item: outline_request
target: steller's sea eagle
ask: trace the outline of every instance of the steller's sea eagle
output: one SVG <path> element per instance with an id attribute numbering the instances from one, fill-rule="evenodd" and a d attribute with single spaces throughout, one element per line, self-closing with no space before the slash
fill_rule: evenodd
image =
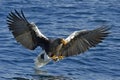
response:
<path id="1" fill-rule="evenodd" d="M 72 34 L 65 39 L 61 38 L 57 38 L 53 40 L 50 39 L 43 35 L 35 24 L 33 23 L 28 22 L 28 21 L 24 15 L 23 11 L 19 12 L 16 9 L 14 12 L 10 12 L 8 16 L 7 17 L 7 23 L 10 31 L 11 31 L 15 38 L 17 42 L 18 42 L 28 49 L 33 50 L 37 47 L 40 46 L 43 50 L 43 52 L 39 55 L 38 56 L 35 60 L 35 64 L 39 67 L 40 67 L 46 64 L 51 60 L 57 61 L 66 57 L 67 57 L 79 54 L 84 52 L 90 48 L 91 47 L 95 47 L 98 43 L 102 42 L 103 39 L 108 36 L 109 32 L 107 31 L 111 28 L 104 26 L 102 26 L 97 28 L 93 30 L 82 30 L 73 32 Z"/>

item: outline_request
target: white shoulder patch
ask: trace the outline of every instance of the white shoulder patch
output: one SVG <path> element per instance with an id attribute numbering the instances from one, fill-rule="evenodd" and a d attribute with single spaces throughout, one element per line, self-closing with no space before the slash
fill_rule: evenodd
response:
<path id="1" fill-rule="evenodd" d="M 36 27 L 32 27 L 32 28 L 36 33 L 37 36 L 43 37 L 47 39 L 49 39 L 47 37 L 43 35 L 36 25 L 32 22 L 30 23 Z"/>
<path id="2" fill-rule="evenodd" d="M 79 31 L 75 31 L 65 39 L 65 40 L 69 42 L 71 40 L 76 36 L 78 35 L 78 33 L 85 31 L 87 30 L 81 30 Z"/>

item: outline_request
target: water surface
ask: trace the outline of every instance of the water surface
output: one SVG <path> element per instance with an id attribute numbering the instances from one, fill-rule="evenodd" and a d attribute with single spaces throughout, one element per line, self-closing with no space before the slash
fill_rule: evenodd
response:
<path id="1" fill-rule="evenodd" d="M 19 1 L 13 0 L 0 0 L 0 54 L 0 80 L 10 80 L 8 79 L 17 80 L 120 80 L 120 1 L 118 0 L 64 0 L 17 0 Z M 25 15 L 30 22 L 35 22 L 37 26 L 38 26 L 42 33 L 49 37 L 63 37 L 65 38 L 74 31 L 76 30 L 87 29 L 93 29 L 101 25 L 108 25 L 112 27 L 111 32 L 111 34 L 104 41 L 95 48 L 93 48 L 83 54 L 76 56 L 67 58 L 63 60 L 56 63 L 52 62 L 42 68 L 38 70 L 34 69 L 34 60 L 39 53 L 41 52 L 41 48 L 37 48 L 35 51 L 31 51 L 26 49 L 17 43 L 16 42 L 12 35 L 9 31 L 6 22 L 6 17 L 10 11 L 13 11 L 14 9 L 21 10 L 21 9 L 24 11 Z"/>

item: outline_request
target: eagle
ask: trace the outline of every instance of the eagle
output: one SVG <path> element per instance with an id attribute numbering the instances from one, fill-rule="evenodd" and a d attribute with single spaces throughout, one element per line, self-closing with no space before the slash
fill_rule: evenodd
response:
<path id="1" fill-rule="evenodd" d="M 105 38 L 106 37 L 107 37 L 109 33 L 109 29 L 111 29 L 107 26 L 102 26 L 95 28 L 97 29 L 89 30 L 81 30 L 75 31 L 65 39 L 64 38 L 60 38 L 52 39 L 47 37 L 41 33 L 41 32 L 35 24 L 36 23 L 30 22 L 28 21 L 25 16 L 22 10 L 20 11 L 14 10 L 9 13 L 7 17 L 7 24 L 9 29 L 13 35 L 17 42 L 24 46 L 26 48 L 31 50 L 35 50 L 38 46 L 42 48 L 43 51 L 42 52 L 35 60 L 35 64 L 37 67 L 41 67 L 46 64 L 52 60 L 54 61 L 58 61 L 63 59 L 67 57 L 77 55 L 83 53 L 89 49 L 89 48 L 94 47 L 98 44 L 102 42 Z"/>

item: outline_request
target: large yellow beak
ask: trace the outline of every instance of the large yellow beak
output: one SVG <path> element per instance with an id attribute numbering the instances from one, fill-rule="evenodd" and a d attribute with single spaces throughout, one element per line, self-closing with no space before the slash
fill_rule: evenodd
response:
<path id="1" fill-rule="evenodd" d="M 61 42 L 64 44 L 62 45 L 65 45 L 67 44 L 67 41 L 64 39 L 63 38 Z"/>

